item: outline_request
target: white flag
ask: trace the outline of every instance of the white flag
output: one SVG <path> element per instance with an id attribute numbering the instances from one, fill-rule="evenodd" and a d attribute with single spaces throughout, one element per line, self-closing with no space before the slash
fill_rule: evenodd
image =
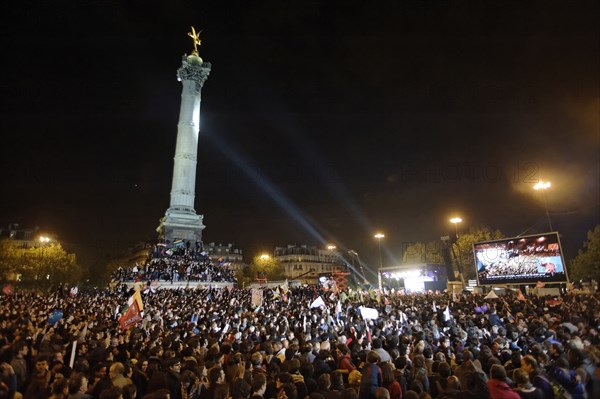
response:
<path id="1" fill-rule="evenodd" d="M 314 308 L 322 306 L 326 306 L 321 296 L 320 296 L 312 302 L 310 306 L 310 308 Z"/>
<path id="2" fill-rule="evenodd" d="M 450 309 L 449 306 L 447 306 L 444 312 L 444 321 L 447 321 L 451 319 L 452 317 L 450 313 Z"/>

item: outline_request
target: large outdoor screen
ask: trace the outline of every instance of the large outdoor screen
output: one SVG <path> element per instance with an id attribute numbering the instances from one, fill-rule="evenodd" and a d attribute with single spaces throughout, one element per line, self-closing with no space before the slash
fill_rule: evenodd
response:
<path id="1" fill-rule="evenodd" d="M 558 235 L 557 233 L 543 234 L 477 243 L 473 244 L 477 276 L 479 285 L 527 284 L 541 282 L 566 282 L 567 278 Z"/>

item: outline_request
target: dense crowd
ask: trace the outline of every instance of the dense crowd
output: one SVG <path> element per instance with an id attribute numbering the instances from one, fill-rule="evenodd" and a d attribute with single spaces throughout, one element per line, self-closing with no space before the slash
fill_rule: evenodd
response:
<path id="1" fill-rule="evenodd" d="M 184 245 L 167 247 L 164 243 L 154 246 L 145 264 L 131 267 L 120 267 L 112 273 L 112 279 L 118 281 L 167 281 L 171 282 L 188 281 L 227 282 L 235 282 L 236 278 L 233 271 L 227 262 L 212 262 L 207 253 L 198 248 Z"/>
<path id="2" fill-rule="evenodd" d="M 598 356 L 600 313 L 600 296 L 567 295 L 559 299 L 530 297 L 520 301 L 513 293 L 497 299 L 486 299 L 480 295 L 417 294 L 411 295 L 357 291 L 323 292 L 317 287 L 257 291 L 233 289 L 160 290 L 143 294 L 143 318 L 124 332 L 118 322 L 119 314 L 133 292 L 122 286 L 112 290 L 82 290 L 73 296 L 62 290 L 50 294 L 18 291 L 0 299 L 0 361 L 1 367 L 0 398 L 51 399 L 263 399 L 412 399 L 445 398 L 484 399 L 600 399 Z M 376 319 L 362 318 L 365 308 L 378 310 Z"/>

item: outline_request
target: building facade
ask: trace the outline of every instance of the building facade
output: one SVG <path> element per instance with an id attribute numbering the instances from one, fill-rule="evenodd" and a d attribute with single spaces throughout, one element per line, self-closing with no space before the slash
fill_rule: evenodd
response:
<path id="1" fill-rule="evenodd" d="M 310 284 L 316 284 L 319 276 L 323 274 L 330 274 L 342 267 L 342 264 L 339 253 L 334 249 L 321 249 L 304 245 L 294 245 L 296 244 L 283 247 L 276 247 L 274 251 L 274 259 L 284 267 L 285 276 L 290 280 L 298 280 L 303 283 Z"/>
<path id="2" fill-rule="evenodd" d="M 223 264 L 230 267 L 235 272 L 243 271 L 247 266 L 243 260 L 242 250 L 234 247 L 231 243 L 225 245 L 223 244 L 217 244 L 211 241 L 211 243 L 203 245 L 203 251 L 207 253 L 212 263 L 217 264 Z"/>

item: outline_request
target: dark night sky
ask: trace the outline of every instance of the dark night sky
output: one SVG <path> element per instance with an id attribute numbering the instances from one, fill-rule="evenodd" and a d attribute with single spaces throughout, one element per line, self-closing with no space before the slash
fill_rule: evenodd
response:
<path id="1" fill-rule="evenodd" d="M 168 206 L 181 88 L 175 74 L 183 54 L 191 52 L 190 24 L 203 29 L 200 55 L 214 66 L 203 90 L 196 205 L 205 221 L 204 242 L 232 242 L 244 249 L 248 259 L 262 249 L 295 242 L 318 246 L 331 241 L 342 247 L 355 249 L 368 264 L 376 261 L 377 246 L 372 236 L 377 229 L 385 232 L 386 263 L 400 257 L 402 243 L 436 239 L 453 231 L 448 219 L 458 213 L 465 219 L 460 229 L 486 224 L 510 235 L 547 231 L 542 197 L 530 187 L 537 178 L 553 181 L 547 199 L 554 227 L 561 232 L 568 257 L 575 254 L 591 228 L 600 222 L 600 130 L 599 126 L 600 14 L 597 2 L 571 2 L 277 1 L 200 2 L 196 1 L 22 1 L 1 5 L 3 69 L 0 94 L 3 181 L 0 222 L 40 227 L 88 250 L 115 253 L 138 241 L 153 238 L 158 221 Z"/>

